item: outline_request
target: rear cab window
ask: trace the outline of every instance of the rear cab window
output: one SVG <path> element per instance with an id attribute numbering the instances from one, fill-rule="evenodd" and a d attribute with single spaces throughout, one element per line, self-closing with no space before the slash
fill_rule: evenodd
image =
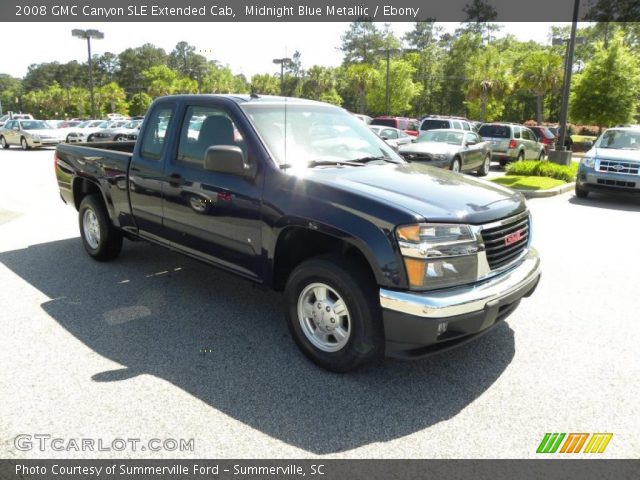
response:
<path id="1" fill-rule="evenodd" d="M 445 129 L 449 128 L 449 121 L 447 120 L 429 119 L 425 119 L 420 126 L 420 130 L 424 131 L 428 130 L 439 129 Z"/>
<path id="2" fill-rule="evenodd" d="M 141 154 L 144 158 L 160 160 L 164 149 L 165 140 L 169 125 L 173 116 L 175 108 L 172 104 L 158 105 L 151 113 L 142 138 Z"/>

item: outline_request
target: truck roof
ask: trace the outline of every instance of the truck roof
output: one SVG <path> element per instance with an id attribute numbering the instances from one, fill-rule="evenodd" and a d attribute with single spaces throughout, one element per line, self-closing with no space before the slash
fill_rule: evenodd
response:
<path id="1" fill-rule="evenodd" d="M 190 101 L 201 100 L 208 97 L 213 98 L 225 98 L 233 101 L 239 104 L 251 103 L 270 104 L 291 104 L 302 105 L 306 104 L 311 105 L 327 105 L 326 103 L 313 100 L 290 97 L 254 94 L 180 94 L 161 97 L 157 100 L 172 99 L 182 101 Z"/>

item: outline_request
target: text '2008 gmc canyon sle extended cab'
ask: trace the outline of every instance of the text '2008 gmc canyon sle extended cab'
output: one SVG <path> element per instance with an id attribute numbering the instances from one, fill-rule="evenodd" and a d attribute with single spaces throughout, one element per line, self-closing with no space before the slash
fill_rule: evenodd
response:
<path id="1" fill-rule="evenodd" d="M 57 146 L 56 173 L 63 200 L 78 209 L 80 232 L 87 253 L 99 261 L 117 257 L 124 237 L 146 239 L 285 292 L 287 320 L 291 334 L 302 351 L 317 364 L 334 371 L 345 371 L 385 355 L 414 359 L 476 337 L 510 314 L 536 288 L 540 275 L 539 257 L 531 245 L 531 219 L 522 195 L 475 178 L 405 161 L 356 118 L 341 108 L 321 103 L 291 98 L 221 95 L 168 96 L 156 100 L 148 111 L 137 142 Z"/>

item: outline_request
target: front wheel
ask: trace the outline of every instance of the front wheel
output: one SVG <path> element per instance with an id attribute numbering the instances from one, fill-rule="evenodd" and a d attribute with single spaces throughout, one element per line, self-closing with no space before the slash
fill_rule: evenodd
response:
<path id="1" fill-rule="evenodd" d="M 288 278 L 285 290 L 287 305 L 287 324 L 296 344 L 309 359 L 321 367 L 334 372 L 345 372 L 381 357 L 384 351 L 384 335 L 376 285 L 370 273 L 358 264 L 349 262 L 343 257 L 329 255 L 313 258 L 302 263 L 296 267 Z"/>
<path id="2" fill-rule="evenodd" d="M 30 148 L 27 141 L 23 136 L 20 141 L 22 150 L 29 150 Z"/>
<path id="3" fill-rule="evenodd" d="M 579 187 L 577 183 L 576 182 L 575 189 L 575 196 L 579 198 L 587 198 L 589 192 Z"/>
<path id="4" fill-rule="evenodd" d="M 88 195 L 82 200 L 79 210 L 79 222 L 81 237 L 86 251 L 93 258 L 99 261 L 108 261 L 117 257 L 121 251 L 123 240 L 122 234 L 114 228 L 108 216 L 107 212 L 101 199 L 98 195 Z"/>
<path id="5" fill-rule="evenodd" d="M 478 171 L 478 175 L 481 176 L 486 176 L 488 175 L 490 171 L 491 159 L 491 154 L 487 154 L 484 160 L 482 165 Z"/>
<path id="6" fill-rule="evenodd" d="M 5 138 L 2 135 L 0 138 L 0 144 L 2 148 L 3 149 L 7 149 L 9 148 L 9 144 L 7 143 Z"/>
<path id="7" fill-rule="evenodd" d="M 461 164 L 460 159 L 456 157 L 453 160 L 450 167 L 451 171 L 456 172 L 460 172 L 461 170 Z"/>

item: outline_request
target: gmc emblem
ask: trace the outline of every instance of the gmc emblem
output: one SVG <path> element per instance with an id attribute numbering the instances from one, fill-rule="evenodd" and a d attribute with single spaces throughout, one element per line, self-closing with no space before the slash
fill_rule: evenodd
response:
<path id="1" fill-rule="evenodd" d="M 521 240 L 522 238 L 523 230 L 519 230 L 517 231 L 512 233 L 506 236 L 504 240 L 505 246 L 509 246 Z"/>

